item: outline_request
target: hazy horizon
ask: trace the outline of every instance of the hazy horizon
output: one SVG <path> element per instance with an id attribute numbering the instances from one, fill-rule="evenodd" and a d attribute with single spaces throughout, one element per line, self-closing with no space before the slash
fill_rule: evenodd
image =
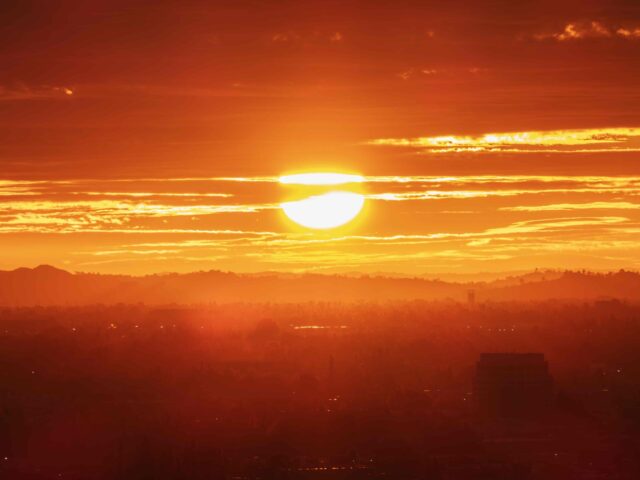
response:
<path id="1" fill-rule="evenodd" d="M 627 268 L 623 267 L 610 269 L 564 268 L 559 267 L 553 268 L 536 267 L 531 269 L 521 270 L 506 270 L 461 272 L 449 271 L 414 273 L 404 273 L 396 271 L 373 270 L 316 270 L 312 269 L 290 270 L 229 270 L 214 268 L 198 268 L 182 270 L 163 270 L 132 273 L 124 272 L 102 272 L 98 270 L 65 268 L 65 266 L 45 263 L 36 263 L 29 265 L 21 265 L 16 267 L 4 268 L 0 265 L 0 272 L 9 272 L 22 269 L 34 270 L 40 268 L 51 268 L 77 274 L 120 275 L 137 277 L 153 275 L 189 274 L 207 272 L 218 272 L 242 275 L 289 275 L 293 276 L 300 275 L 318 275 L 351 277 L 366 276 L 380 276 L 390 278 L 408 278 L 437 279 L 453 281 L 457 279 L 473 281 L 487 281 L 538 274 L 552 273 L 556 274 L 569 273 L 611 274 L 621 272 L 640 273 L 640 269 Z"/>

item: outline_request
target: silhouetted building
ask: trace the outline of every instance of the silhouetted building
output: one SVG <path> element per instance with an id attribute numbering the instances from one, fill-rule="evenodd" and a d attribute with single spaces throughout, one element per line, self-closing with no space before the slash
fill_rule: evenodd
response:
<path id="1" fill-rule="evenodd" d="M 467 301 L 468 305 L 472 306 L 475 305 L 476 296 L 475 291 L 476 290 L 471 289 L 467 291 Z"/>
<path id="2" fill-rule="evenodd" d="M 474 397 L 481 412 L 485 415 L 495 418 L 534 418 L 547 411 L 551 404 L 553 393 L 552 379 L 548 370 L 548 365 L 543 354 L 539 353 L 483 353 L 477 363 L 474 387 Z"/>

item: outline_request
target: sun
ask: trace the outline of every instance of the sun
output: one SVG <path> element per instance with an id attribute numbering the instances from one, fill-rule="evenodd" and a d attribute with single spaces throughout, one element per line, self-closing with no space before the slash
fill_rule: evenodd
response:
<path id="1" fill-rule="evenodd" d="M 300 225 L 308 228 L 319 229 L 326 229 L 335 228 L 343 225 L 354 219 L 358 215 L 362 209 L 364 204 L 364 199 L 363 195 L 351 192 L 339 191 L 334 191 L 324 194 L 311 196 L 301 200 L 282 203 L 281 207 L 288 218 Z"/>
<path id="2" fill-rule="evenodd" d="M 331 190 L 318 194 L 309 194 L 308 189 L 315 192 L 322 187 L 334 188 L 338 185 L 364 182 L 363 176 L 338 173 L 306 173 L 280 177 L 280 184 L 302 186 L 307 196 L 301 199 L 282 203 L 281 207 L 286 216 L 295 223 L 304 227 L 314 229 L 330 229 L 342 226 L 353 220 L 361 212 L 366 198 L 360 193 L 343 190 Z"/>

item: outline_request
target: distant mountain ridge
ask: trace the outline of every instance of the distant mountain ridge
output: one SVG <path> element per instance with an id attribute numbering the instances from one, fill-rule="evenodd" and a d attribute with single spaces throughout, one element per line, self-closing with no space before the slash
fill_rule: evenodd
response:
<path id="1" fill-rule="evenodd" d="M 341 275 L 264 273 L 258 274 L 238 274 L 230 272 L 206 271 L 182 274 L 173 273 L 138 276 L 71 273 L 46 264 L 33 268 L 20 268 L 10 271 L 0 271 L 0 306 L 34 306 L 142 303 L 154 305 L 167 304 L 197 304 L 213 302 L 295 302 L 318 301 L 390 301 L 411 299 L 466 301 L 469 290 L 474 290 L 477 301 L 550 300 L 595 300 L 601 298 L 617 298 L 623 300 L 640 301 L 640 273 L 621 271 L 615 273 L 565 272 L 538 272 L 486 282 L 448 282 L 417 277 L 411 278 L 362 275 L 358 277 Z"/>

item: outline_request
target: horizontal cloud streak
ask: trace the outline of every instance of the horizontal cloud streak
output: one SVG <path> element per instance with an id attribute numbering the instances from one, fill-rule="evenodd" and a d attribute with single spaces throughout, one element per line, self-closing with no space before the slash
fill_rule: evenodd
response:
<path id="1" fill-rule="evenodd" d="M 460 233 L 443 232 L 427 235 L 352 235 L 318 238 L 311 234 L 281 233 L 272 232 L 265 235 L 214 236 L 208 239 L 124 244 L 112 249 L 77 253 L 97 259 L 85 261 L 85 265 L 134 262 L 157 255 L 167 260 L 183 260 L 188 262 L 209 261 L 221 262 L 244 259 L 264 268 L 276 265 L 295 271 L 322 270 L 330 271 L 348 266 L 355 268 L 402 268 L 414 263 L 447 266 L 447 262 L 506 262 L 522 255 L 542 256 L 573 253 L 577 247 L 587 255 L 615 255 L 615 251 L 636 251 L 640 249 L 640 241 L 630 232 L 626 238 L 616 230 L 630 224 L 626 217 L 572 217 L 513 222 L 503 227 Z"/>
<path id="2" fill-rule="evenodd" d="M 565 203 L 563 204 L 537 205 L 531 206 L 524 206 L 504 207 L 500 210 L 507 211 L 526 212 L 547 211 L 589 210 L 602 209 L 619 210 L 617 209 L 629 210 L 640 209 L 640 204 L 625 202 L 590 202 L 592 203 L 572 204 Z"/>
<path id="3" fill-rule="evenodd" d="M 591 21 L 589 22 L 575 22 L 567 23 L 561 32 L 533 34 L 533 38 L 537 40 L 555 40 L 560 42 L 590 39 L 617 37 L 627 39 L 635 39 L 640 38 L 640 26 L 630 27 L 616 27 L 608 26 L 598 21 Z"/>
<path id="4" fill-rule="evenodd" d="M 126 179 L 114 181 L 81 180 L 39 181 L 0 181 L 0 232 L 41 231 L 64 233 L 101 230 L 111 228 L 116 231 L 125 224 L 137 231 L 149 230 L 176 229 L 173 219 L 203 217 L 221 214 L 257 214 L 261 212 L 278 210 L 283 197 L 274 190 L 277 177 L 224 177 L 184 179 L 165 179 L 162 184 L 155 180 L 151 182 L 159 188 L 155 191 L 148 190 L 149 179 L 141 180 L 141 188 L 137 191 L 129 187 L 126 191 L 117 191 L 112 187 Z M 418 202 L 454 200 L 459 201 L 521 197 L 564 195 L 598 195 L 586 202 L 558 202 L 541 205 L 500 205 L 498 211 L 533 212 L 538 210 L 619 209 L 632 209 L 635 204 L 629 200 L 640 195 L 640 177 L 625 176 L 487 175 L 483 176 L 373 176 L 357 177 L 366 199 L 375 203 Z M 244 182 L 266 184 L 263 190 L 241 187 Z M 471 210 L 457 207 L 452 210 L 476 211 L 477 202 Z M 613 195 L 628 196 L 625 200 L 615 199 Z M 177 192 L 176 185 L 183 185 L 186 190 Z M 213 204 L 209 203 L 212 199 L 220 199 Z M 99 185 L 104 191 L 96 190 Z"/>
<path id="5" fill-rule="evenodd" d="M 406 147 L 419 149 L 433 153 L 490 152 L 505 152 L 509 153 L 530 152 L 568 153 L 585 152 L 593 152 L 597 153 L 623 151 L 640 151 L 640 128 L 634 127 L 623 128 L 609 128 L 513 132 L 491 133 L 474 136 L 454 135 L 408 138 L 382 138 L 369 141 L 370 145 L 383 146 Z"/>
<path id="6" fill-rule="evenodd" d="M 119 226 L 146 219 L 205 216 L 227 213 L 255 213 L 263 210 L 279 208 L 276 204 L 242 205 L 173 205 L 156 203 L 107 200 L 65 201 L 43 200 L 39 201 L 22 201 L 0 202 L 0 232 L 13 232 L 22 228 L 26 231 L 32 231 L 33 227 L 48 227 L 50 232 L 91 231 L 96 227 Z M 137 225 L 138 230 L 145 227 L 141 225 Z"/>
<path id="7" fill-rule="evenodd" d="M 306 270 L 331 272 L 348 270 L 416 272 L 449 268 L 479 269 L 558 265 L 558 259 L 574 255 L 574 266 L 583 267 L 581 261 L 609 265 L 640 252 L 637 239 L 640 228 L 640 176 L 569 175 L 363 175 L 354 183 L 331 185 L 281 185 L 279 176 L 133 179 L 0 180 L 0 247 L 19 244 L 26 237 L 30 250 L 66 244 L 64 258 L 78 269 L 94 266 L 102 271 L 146 271 L 152 264 L 163 270 L 213 268 L 250 271 L 281 269 L 292 271 Z M 356 190 L 368 199 L 361 224 L 350 230 L 323 233 L 294 231 L 280 218 L 279 205 L 293 193 L 315 192 L 317 188 Z M 613 138 L 591 137 L 595 143 Z M 627 267 L 636 260 L 624 260 Z"/>

